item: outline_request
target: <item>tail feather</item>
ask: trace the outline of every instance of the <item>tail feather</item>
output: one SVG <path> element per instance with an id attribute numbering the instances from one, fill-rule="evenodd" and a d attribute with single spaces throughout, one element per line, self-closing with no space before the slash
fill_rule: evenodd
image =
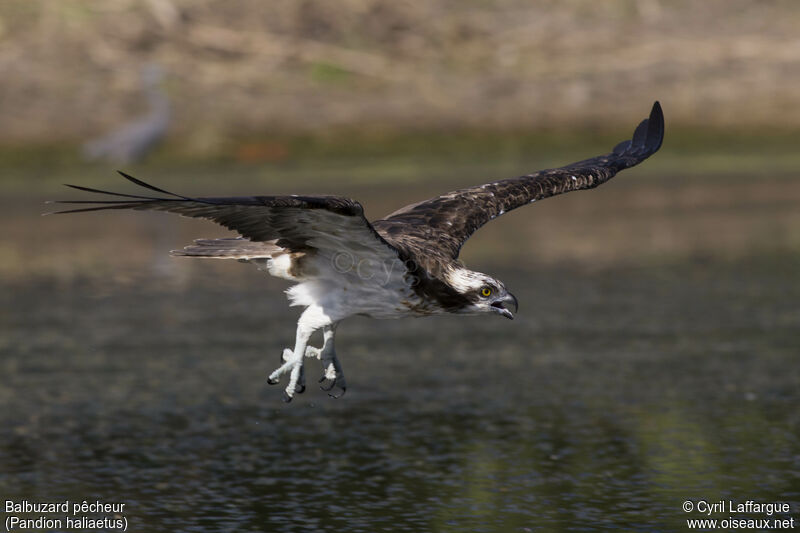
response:
<path id="1" fill-rule="evenodd" d="M 203 257 L 245 260 L 262 259 L 270 259 L 274 255 L 284 250 L 272 241 L 264 242 L 256 242 L 243 238 L 237 238 L 203 239 L 195 240 L 193 245 L 186 246 L 183 250 L 172 250 L 171 254 L 177 256 Z"/>

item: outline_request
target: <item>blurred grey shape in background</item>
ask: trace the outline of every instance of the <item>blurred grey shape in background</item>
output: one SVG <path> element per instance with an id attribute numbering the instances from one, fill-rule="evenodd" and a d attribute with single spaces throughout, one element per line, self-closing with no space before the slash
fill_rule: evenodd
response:
<path id="1" fill-rule="evenodd" d="M 105 135 L 85 143 L 82 148 L 84 157 L 89 160 L 106 160 L 111 162 L 124 164 L 136 162 L 142 160 L 151 150 L 155 148 L 165 135 L 170 123 L 170 107 L 169 100 L 161 85 L 164 75 L 163 69 L 158 64 L 146 64 L 141 71 L 141 88 L 147 99 L 149 107 L 148 113 L 111 131 Z"/>

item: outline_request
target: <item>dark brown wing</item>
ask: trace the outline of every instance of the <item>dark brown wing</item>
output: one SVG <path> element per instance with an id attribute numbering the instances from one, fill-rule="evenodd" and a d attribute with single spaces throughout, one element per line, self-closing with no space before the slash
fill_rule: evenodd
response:
<path id="1" fill-rule="evenodd" d="M 386 259 L 397 260 L 397 251 L 381 238 L 364 217 L 362 206 L 354 200 L 331 196 L 263 196 L 207 198 L 192 198 L 175 194 L 153 186 L 124 173 L 119 173 L 129 181 L 169 197 L 154 197 L 111 192 L 74 185 L 69 186 L 79 190 L 125 198 L 120 200 L 93 201 L 89 200 L 61 201 L 55 203 L 84 204 L 88 207 L 55 212 L 59 214 L 114 209 L 152 210 L 169 212 L 191 217 L 208 219 L 236 232 L 251 241 L 264 242 L 274 242 L 277 246 L 292 251 L 307 251 L 311 249 L 334 254 L 341 250 L 357 250 Z"/>
<path id="2" fill-rule="evenodd" d="M 593 188 L 611 179 L 617 172 L 638 164 L 657 151 L 663 142 L 664 121 L 660 103 L 654 102 L 649 118 L 640 123 L 630 140 L 620 143 L 609 153 L 555 169 L 543 170 L 536 173 L 451 192 L 429 200 L 402 208 L 384 219 L 372 222 L 374 227 L 390 244 L 406 249 L 424 249 L 429 254 L 437 253 L 439 261 L 456 259 L 463 244 L 474 232 L 486 223 L 511 210 L 548 197 L 576 190 Z"/>

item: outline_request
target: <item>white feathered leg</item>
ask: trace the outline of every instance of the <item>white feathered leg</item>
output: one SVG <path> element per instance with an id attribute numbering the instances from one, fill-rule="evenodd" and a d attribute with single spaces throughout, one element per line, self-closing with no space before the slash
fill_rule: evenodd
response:
<path id="1" fill-rule="evenodd" d="M 285 402 L 290 402 L 296 392 L 303 366 L 303 358 L 305 354 L 308 341 L 312 333 L 321 327 L 325 327 L 331 325 L 331 320 L 319 306 L 309 306 L 301 315 L 297 325 L 295 348 L 288 354 L 286 349 L 283 356 L 285 361 L 280 367 L 271 373 L 268 379 L 268 384 L 276 384 L 282 375 L 289 372 L 290 376 L 289 382 L 285 390 L 283 398 Z"/>
<path id="2" fill-rule="evenodd" d="M 346 383 L 341 366 L 336 355 L 334 344 L 335 331 L 338 324 L 339 323 L 335 322 L 329 326 L 323 328 L 323 333 L 324 343 L 319 355 L 323 364 L 323 377 L 319 380 L 321 389 L 327 392 L 332 398 L 340 398 L 346 391 Z"/>

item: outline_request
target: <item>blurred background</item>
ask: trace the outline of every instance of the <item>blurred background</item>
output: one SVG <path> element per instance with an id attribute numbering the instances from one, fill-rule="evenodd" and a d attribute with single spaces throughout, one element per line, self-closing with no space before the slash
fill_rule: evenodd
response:
<path id="1" fill-rule="evenodd" d="M 674 530 L 685 527 L 684 499 L 788 501 L 800 520 L 800 372 L 797 361 L 800 289 L 800 4 L 792 0 L 581 0 L 543 1 L 233 0 L 6 0 L 0 4 L 0 403 L 0 492 L 15 500 L 107 499 L 129 503 L 129 520 L 148 531 L 439 530 L 479 531 Z M 286 307 L 283 284 L 243 265 L 169 258 L 167 252 L 199 238 L 227 235 L 212 224 L 155 213 L 111 213 L 41 217 L 45 200 L 86 198 L 63 182 L 137 193 L 114 169 L 186 195 L 317 193 L 358 198 L 372 219 L 444 191 L 569 163 L 608 151 L 646 117 L 654 99 L 665 108 L 666 136 L 661 152 L 597 190 L 559 197 L 509 214 L 482 229 L 461 252 L 468 266 L 499 276 L 521 301 L 521 313 L 513 323 L 456 317 L 386 323 L 353 318 L 341 327 L 338 348 L 350 387 L 345 398 L 332 402 L 314 387 L 287 408 L 265 378 L 293 334 L 297 311 Z M 309 361 L 309 385 L 320 371 Z"/>

